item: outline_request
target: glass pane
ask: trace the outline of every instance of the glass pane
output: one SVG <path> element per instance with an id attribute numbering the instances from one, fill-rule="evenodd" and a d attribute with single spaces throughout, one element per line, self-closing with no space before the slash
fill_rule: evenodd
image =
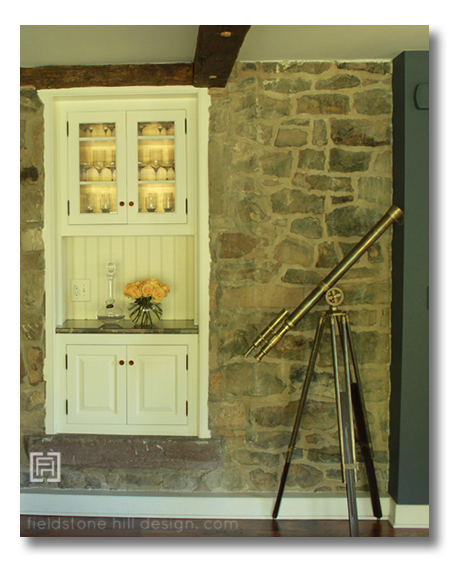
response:
<path id="1" fill-rule="evenodd" d="M 80 213 L 116 213 L 116 156 L 115 123 L 84 123 L 79 125 L 79 158 L 80 180 Z"/>
<path id="2" fill-rule="evenodd" d="M 139 212 L 151 213 L 156 212 L 162 213 L 175 211 L 175 185 L 172 183 L 156 183 L 140 184 L 139 187 Z"/>
<path id="3" fill-rule="evenodd" d="M 116 191 L 114 185 L 107 185 L 93 184 L 85 183 L 80 188 L 80 213 L 117 213 L 116 198 Z"/>
<path id="4" fill-rule="evenodd" d="M 174 122 L 138 122 L 138 168 L 139 190 L 139 212 L 173 212 L 175 208 L 176 191 L 175 176 L 175 156 Z"/>

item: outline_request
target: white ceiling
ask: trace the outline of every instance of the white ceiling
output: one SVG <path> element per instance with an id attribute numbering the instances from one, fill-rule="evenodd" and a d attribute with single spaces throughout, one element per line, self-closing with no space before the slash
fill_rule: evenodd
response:
<path id="1" fill-rule="evenodd" d="M 155 25 L 151 26 L 129 25 L 96 26 L 62 25 L 21 25 L 20 30 L 20 67 L 54 65 L 88 65 L 192 62 L 195 54 L 198 25 Z M 391 59 L 404 50 L 429 50 L 429 25 L 257 25 L 250 27 L 237 59 L 245 61 L 322 60 L 362 60 Z"/>

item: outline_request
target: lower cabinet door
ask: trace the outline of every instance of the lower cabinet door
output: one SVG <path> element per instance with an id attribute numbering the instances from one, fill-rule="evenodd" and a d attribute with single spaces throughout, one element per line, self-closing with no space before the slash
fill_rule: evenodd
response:
<path id="1" fill-rule="evenodd" d="M 164 346 L 155 346 L 127 346 L 128 368 L 128 424 L 167 425 L 178 425 L 187 424 L 187 402 L 188 390 L 187 367 L 187 346 L 168 345 Z"/>
<path id="2" fill-rule="evenodd" d="M 126 424 L 126 369 L 126 346 L 96 345 L 68 345 L 67 350 L 68 359 L 67 382 L 68 407 L 67 418 L 67 423 L 108 424 Z"/>

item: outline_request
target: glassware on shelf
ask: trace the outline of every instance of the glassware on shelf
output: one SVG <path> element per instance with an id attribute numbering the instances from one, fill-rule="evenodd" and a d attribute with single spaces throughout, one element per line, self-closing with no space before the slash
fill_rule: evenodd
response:
<path id="1" fill-rule="evenodd" d="M 84 213 L 91 213 L 95 212 L 95 196 L 92 194 L 86 194 L 85 199 Z"/>
<path id="2" fill-rule="evenodd" d="M 167 193 L 163 194 L 163 206 L 164 212 L 170 212 L 174 211 L 174 197 L 173 193 Z"/>
<path id="3" fill-rule="evenodd" d="M 114 263 L 108 263 L 106 268 L 107 272 L 109 295 L 105 302 L 105 306 L 100 308 L 96 315 L 98 320 L 106 324 L 117 324 L 125 318 L 125 315 L 122 309 L 115 304 L 113 288 L 113 284 L 116 267 Z"/>
<path id="4" fill-rule="evenodd" d="M 157 208 L 158 204 L 158 198 L 157 193 L 150 193 L 146 196 L 145 201 L 145 207 L 148 212 L 155 212 Z"/>
<path id="5" fill-rule="evenodd" d="M 110 213 L 111 211 L 111 199 L 109 195 L 110 194 L 103 194 L 101 195 L 101 199 L 100 208 L 102 213 Z"/>

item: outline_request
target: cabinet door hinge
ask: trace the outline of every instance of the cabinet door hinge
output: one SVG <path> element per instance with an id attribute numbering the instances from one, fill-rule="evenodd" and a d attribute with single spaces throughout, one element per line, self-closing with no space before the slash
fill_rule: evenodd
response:
<path id="1" fill-rule="evenodd" d="M 66 415 L 68 415 L 68 400 L 66 400 Z"/>
<path id="2" fill-rule="evenodd" d="M 67 138 L 69 135 L 69 123 L 67 120 Z"/>
<path id="3" fill-rule="evenodd" d="M 188 416 L 188 401 L 186 401 L 186 416 Z"/>
<path id="4" fill-rule="evenodd" d="M 66 353 L 65 358 L 65 367 L 67 371 L 68 368 L 68 356 Z"/>
<path id="5" fill-rule="evenodd" d="M 67 208 L 68 216 L 70 216 L 70 200 L 68 200 L 67 203 Z"/>

